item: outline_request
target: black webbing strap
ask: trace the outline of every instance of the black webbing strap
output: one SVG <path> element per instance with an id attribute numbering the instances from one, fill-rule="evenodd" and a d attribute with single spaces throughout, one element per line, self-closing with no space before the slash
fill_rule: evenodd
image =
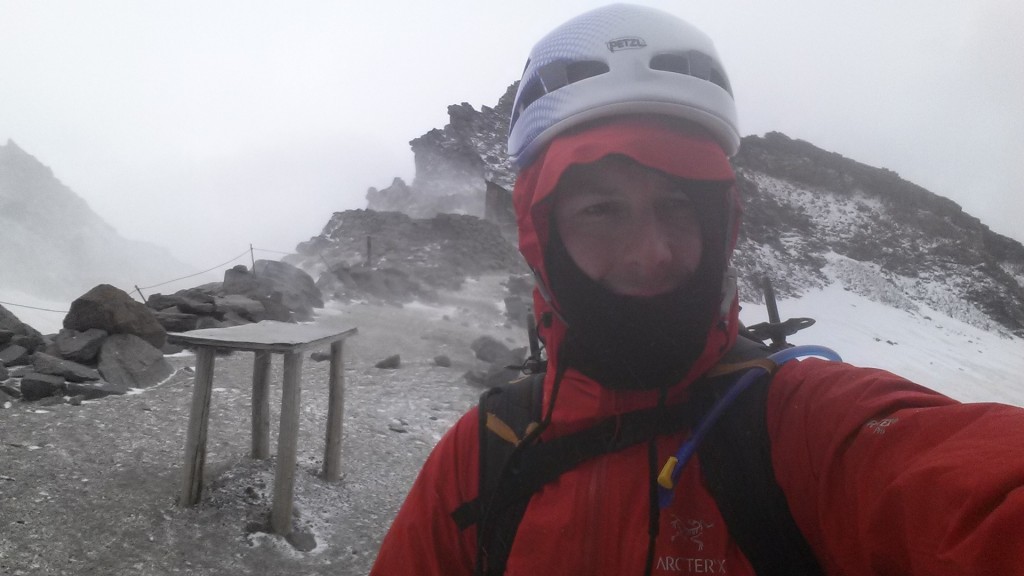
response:
<path id="1" fill-rule="evenodd" d="M 516 502 L 526 499 L 549 483 L 585 462 L 599 456 L 616 452 L 649 440 L 653 437 L 675 433 L 692 427 L 695 410 L 691 404 L 665 407 L 664 418 L 657 408 L 641 410 L 606 419 L 589 428 L 534 445 L 517 454 L 511 468 L 499 484 L 490 506 L 493 511 L 500 514 L 502 510 Z"/>
<path id="2" fill-rule="evenodd" d="M 771 445 L 766 422 L 766 405 L 770 378 L 761 378 L 741 394 L 726 413 L 710 431 L 697 450 L 705 483 L 726 522 L 730 534 L 744 553 L 759 576 L 798 576 L 823 574 L 821 567 L 792 517 L 787 500 L 775 477 L 771 457 Z M 701 390 L 712 401 L 725 390 L 721 387 L 710 386 Z"/>

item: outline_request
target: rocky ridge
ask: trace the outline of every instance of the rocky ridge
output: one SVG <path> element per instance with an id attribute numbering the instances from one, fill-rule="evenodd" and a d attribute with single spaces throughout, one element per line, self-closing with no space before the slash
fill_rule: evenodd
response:
<path id="1" fill-rule="evenodd" d="M 905 180 L 890 170 L 872 167 L 778 133 L 743 137 L 740 153 L 733 159 L 744 201 L 744 222 L 734 260 L 744 301 L 761 301 L 761 278 L 770 276 L 780 296 L 796 296 L 838 280 L 848 289 L 873 299 L 913 311 L 921 303 L 979 327 L 1024 336 L 1024 245 L 994 232 L 955 203 Z M 388 189 L 367 192 L 368 207 L 372 210 L 396 210 L 421 218 L 444 212 L 457 212 L 495 219 L 500 217 L 488 212 L 485 202 L 487 183 L 509 190 L 515 178 L 504 149 L 505 133 L 516 85 L 511 85 L 494 108 L 484 107 L 477 113 L 468 103 L 449 107 L 450 123 L 411 142 L 416 158 L 417 174 L 411 187 L 400 180 Z"/>

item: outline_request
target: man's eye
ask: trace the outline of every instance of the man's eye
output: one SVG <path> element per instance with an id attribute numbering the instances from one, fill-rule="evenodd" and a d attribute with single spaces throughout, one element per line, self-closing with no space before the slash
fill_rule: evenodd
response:
<path id="1" fill-rule="evenodd" d="M 687 196 L 675 196 L 665 200 L 664 205 L 665 208 L 673 210 L 692 210 L 694 207 L 693 201 Z"/>
<path id="2" fill-rule="evenodd" d="M 601 202 L 583 207 L 580 211 L 580 215 L 591 216 L 607 216 L 616 214 L 620 210 L 617 204 L 610 202 Z"/>

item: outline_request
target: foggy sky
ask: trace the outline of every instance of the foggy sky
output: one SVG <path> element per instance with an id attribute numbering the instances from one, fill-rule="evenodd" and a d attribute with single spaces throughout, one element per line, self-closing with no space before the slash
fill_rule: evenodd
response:
<path id="1" fill-rule="evenodd" d="M 161 244 L 196 267 L 212 266 L 249 247 L 286 251 L 319 232 L 334 211 L 364 207 L 367 187 L 387 187 L 395 175 L 412 180 L 414 160 L 407 141 L 446 124 L 448 104 L 492 105 L 520 73 L 531 45 L 557 23 L 604 2 L 577 0 L 320 2 L 216 1 L 139 2 L 122 0 L 24 2 L 0 0 L 0 145 L 11 139 L 46 165 L 124 236 Z M 1024 188 L 1020 174 L 1024 151 L 1024 40 L 1024 4 L 1014 0 L 946 0 L 868 1 L 838 5 L 810 0 L 688 2 L 640 0 L 685 18 L 713 37 L 733 83 L 743 135 L 776 130 L 864 163 L 885 168 L 956 202 L 998 232 L 1024 241 Z"/>

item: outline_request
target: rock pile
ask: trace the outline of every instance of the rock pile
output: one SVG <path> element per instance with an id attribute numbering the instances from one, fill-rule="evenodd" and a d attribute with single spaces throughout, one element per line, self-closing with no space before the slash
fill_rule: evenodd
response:
<path id="1" fill-rule="evenodd" d="M 166 332 L 148 308 L 132 299 L 126 292 L 102 283 L 74 301 L 59 333 L 52 336 L 44 336 L 21 322 L 12 314 L 0 306 L 0 406 L 16 397 L 28 401 L 63 402 L 66 396 L 74 403 L 114 394 L 124 394 L 130 389 L 152 386 L 168 378 L 174 371 L 161 350 L 166 340 Z"/>
<path id="2" fill-rule="evenodd" d="M 284 262 L 257 260 L 252 273 L 242 264 L 226 271 L 222 282 L 181 290 L 171 295 L 155 294 L 147 298 L 146 305 L 154 311 L 157 322 L 168 332 L 184 332 L 198 329 L 226 327 L 267 320 L 290 322 L 312 320 L 314 308 L 322 308 L 324 304 L 320 291 L 310 276 L 298 268 Z"/>

